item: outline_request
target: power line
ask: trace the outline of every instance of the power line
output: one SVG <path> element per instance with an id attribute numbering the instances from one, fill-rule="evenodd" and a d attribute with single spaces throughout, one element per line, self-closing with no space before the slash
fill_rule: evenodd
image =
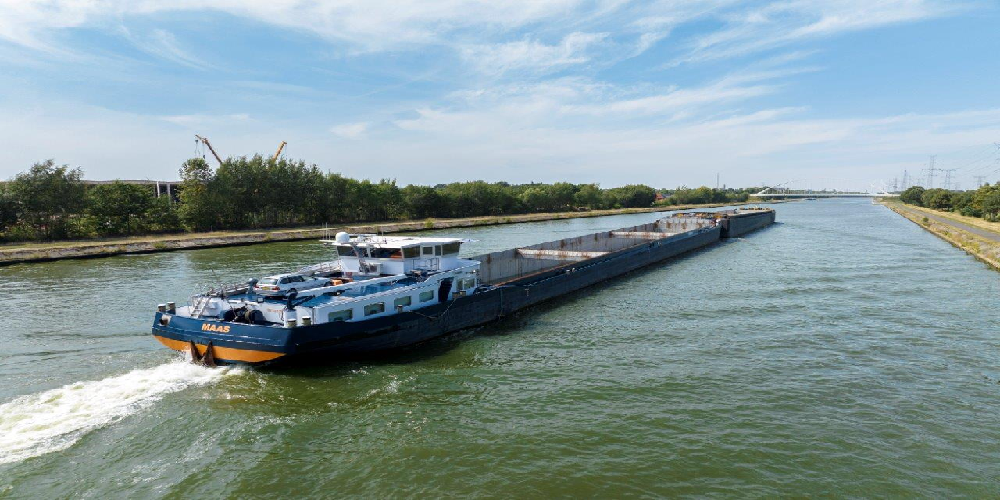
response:
<path id="1" fill-rule="evenodd" d="M 947 190 L 951 190 L 952 186 L 951 181 L 951 177 L 953 172 L 958 170 L 956 167 L 951 169 L 938 169 L 941 171 L 945 172 L 945 176 L 944 189 Z"/>
<path id="2" fill-rule="evenodd" d="M 959 164 L 956 168 L 965 168 L 976 163 L 978 163 L 985 159 L 987 159 L 991 151 L 987 146 L 987 149 L 981 151 L 977 154 L 973 155 L 972 159 L 968 159 L 963 163 Z"/>
<path id="3" fill-rule="evenodd" d="M 980 175 L 978 175 L 973 177 L 976 181 L 977 188 L 981 187 L 984 183 L 986 178 L 986 176 Z"/>
<path id="4" fill-rule="evenodd" d="M 928 189 L 934 188 L 933 187 L 934 172 L 936 171 L 935 165 L 936 155 L 931 155 L 929 161 L 929 167 L 923 171 L 927 171 Z"/>

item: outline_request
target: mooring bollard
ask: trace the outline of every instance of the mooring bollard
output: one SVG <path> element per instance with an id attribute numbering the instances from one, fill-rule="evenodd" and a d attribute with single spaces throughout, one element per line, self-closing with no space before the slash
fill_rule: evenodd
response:
<path id="1" fill-rule="evenodd" d="M 166 309 L 168 313 L 175 314 L 176 312 L 176 303 L 174 302 L 168 302 L 166 305 Z"/>
<path id="2" fill-rule="evenodd" d="M 302 326 L 309 326 L 312 324 L 310 316 L 303 316 L 300 321 Z"/>
<path id="3" fill-rule="evenodd" d="M 157 307 L 157 311 L 162 313 L 166 312 L 166 304 L 159 304 Z"/>

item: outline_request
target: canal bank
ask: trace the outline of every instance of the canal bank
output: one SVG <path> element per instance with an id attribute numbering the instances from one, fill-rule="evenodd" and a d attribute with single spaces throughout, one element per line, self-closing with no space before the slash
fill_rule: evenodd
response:
<path id="1" fill-rule="evenodd" d="M 202 233 L 158 235 L 113 239 L 6 245 L 0 247 L 0 266 L 18 263 L 73 259 L 106 257 L 125 254 L 139 254 L 219 247 L 249 245 L 274 242 L 316 239 L 338 232 L 387 234 L 437 229 L 463 228 L 494 225 L 660 212 L 700 208 L 711 208 L 749 205 L 757 202 L 737 204 L 712 204 L 597 210 L 582 212 L 560 212 L 446 219 L 432 219 L 323 227 L 277 229 L 254 231 L 223 231 Z"/>
<path id="2" fill-rule="evenodd" d="M 994 268 L 1000 271 L 1000 231 L 990 230 L 991 223 L 982 220 L 905 204 L 898 200 L 884 200 L 880 203 L 900 215 L 922 227 L 931 233 L 959 248 Z"/>

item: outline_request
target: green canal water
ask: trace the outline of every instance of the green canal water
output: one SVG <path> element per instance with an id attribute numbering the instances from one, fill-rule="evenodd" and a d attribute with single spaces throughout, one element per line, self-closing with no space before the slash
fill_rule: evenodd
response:
<path id="1" fill-rule="evenodd" d="M 1000 314 L 996 305 L 1000 275 L 888 210 L 864 200 L 824 200 L 778 205 L 778 225 L 605 283 L 497 323 L 390 356 L 331 366 L 311 366 L 279 371 L 197 368 L 152 340 L 148 328 L 156 303 L 183 299 L 202 286 L 280 271 L 323 259 L 328 252 L 314 241 L 0 267 L 0 497 L 106 497 L 441 496 L 517 497 L 710 495 L 743 497 L 829 495 L 878 496 L 1000 496 Z M 479 239 L 465 250 L 476 253 L 650 221 L 655 214 L 452 230 L 451 234 Z"/>

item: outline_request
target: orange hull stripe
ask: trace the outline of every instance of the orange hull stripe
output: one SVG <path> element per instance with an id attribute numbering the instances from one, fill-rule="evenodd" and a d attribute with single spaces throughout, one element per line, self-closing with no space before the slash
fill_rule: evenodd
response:
<path id="1" fill-rule="evenodd" d="M 250 363 L 258 363 L 272 360 L 285 355 L 280 353 L 264 351 L 250 350 L 222 347 L 213 345 L 213 349 L 216 358 L 229 361 L 238 361 Z M 189 342 L 176 340 L 154 335 L 156 339 L 169 348 L 179 351 L 189 351 Z M 207 346 L 202 344 L 195 344 L 199 355 L 203 354 Z"/>

